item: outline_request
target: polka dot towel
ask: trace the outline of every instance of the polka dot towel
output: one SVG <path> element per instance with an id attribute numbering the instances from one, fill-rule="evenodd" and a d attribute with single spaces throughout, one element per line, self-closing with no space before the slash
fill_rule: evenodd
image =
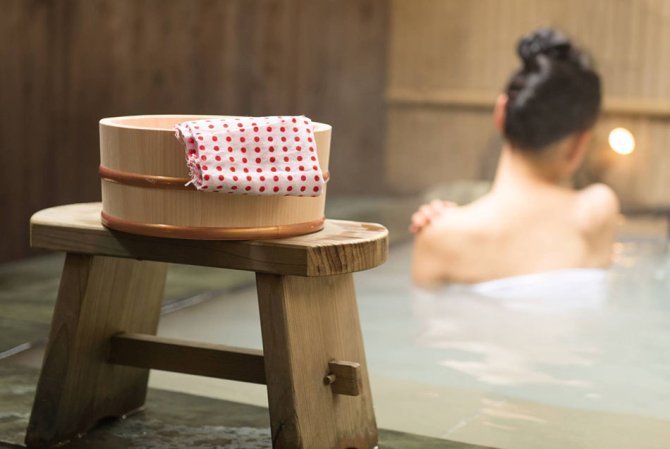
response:
<path id="1" fill-rule="evenodd" d="M 323 190 L 324 184 L 323 174 L 319 164 L 311 119 L 304 116 L 274 116 L 270 117 L 242 117 L 216 118 L 184 122 L 176 125 L 177 138 L 185 144 L 186 158 L 191 177 L 191 183 L 200 191 L 236 194 L 267 195 L 319 196 Z"/>

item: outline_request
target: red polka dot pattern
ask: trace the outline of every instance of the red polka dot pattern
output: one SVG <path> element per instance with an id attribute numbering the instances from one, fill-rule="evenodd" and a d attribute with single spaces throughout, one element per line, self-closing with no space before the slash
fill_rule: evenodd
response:
<path id="1" fill-rule="evenodd" d="M 191 183 L 204 192 L 254 195 L 320 196 L 324 189 L 323 177 L 312 136 L 314 126 L 308 117 L 272 116 L 268 117 L 246 117 L 214 118 L 180 123 L 176 127 L 177 138 L 185 145 L 186 160 L 191 176 Z M 227 158 L 217 154 L 221 149 L 216 142 L 227 142 Z M 275 157 L 277 149 L 272 144 L 277 141 L 281 142 L 281 157 Z M 252 142 L 253 149 L 244 147 L 245 143 Z M 219 176 L 210 176 L 212 169 Z M 308 155 L 310 164 L 305 164 Z M 291 176 L 295 172 L 302 176 Z M 236 174 L 243 171 L 244 176 Z M 305 149 L 309 151 L 304 157 Z"/>

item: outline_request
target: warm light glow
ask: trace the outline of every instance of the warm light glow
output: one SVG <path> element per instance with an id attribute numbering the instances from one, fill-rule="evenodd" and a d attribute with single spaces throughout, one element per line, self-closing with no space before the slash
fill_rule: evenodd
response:
<path id="1" fill-rule="evenodd" d="M 632 133 L 626 128 L 619 127 L 612 130 L 609 135 L 609 143 L 612 150 L 619 154 L 624 155 L 630 154 L 634 151 L 635 147 L 635 139 Z"/>

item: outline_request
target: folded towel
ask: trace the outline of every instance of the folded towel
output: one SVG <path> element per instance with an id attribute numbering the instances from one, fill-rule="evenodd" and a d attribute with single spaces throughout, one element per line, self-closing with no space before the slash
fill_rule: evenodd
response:
<path id="1" fill-rule="evenodd" d="M 274 116 L 270 117 L 244 117 L 214 118 L 184 122 L 176 125 L 177 138 L 185 144 L 186 158 L 191 177 L 190 184 L 205 192 L 219 192 L 235 194 L 268 195 L 319 196 L 324 188 L 323 174 L 318 159 L 312 121 L 304 116 Z"/>

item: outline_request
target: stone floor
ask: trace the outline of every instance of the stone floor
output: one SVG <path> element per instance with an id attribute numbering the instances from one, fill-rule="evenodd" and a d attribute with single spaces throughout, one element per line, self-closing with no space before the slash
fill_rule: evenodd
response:
<path id="1" fill-rule="evenodd" d="M 268 412 L 265 408 L 233 402 L 159 390 L 150 389 L 145 410 L 122 420 L 114 420 L 103 423 L 81 439 L 72 442 L 66 447 L 75 449 L 271 449 Z M 0 363 L 0 448 L 18 448 L 22 447 L 38 374 L 38 370 L 6 363 Z M 380 449 L 484 449 L 486 448 L 398 432 L 380 430 Z"/>

